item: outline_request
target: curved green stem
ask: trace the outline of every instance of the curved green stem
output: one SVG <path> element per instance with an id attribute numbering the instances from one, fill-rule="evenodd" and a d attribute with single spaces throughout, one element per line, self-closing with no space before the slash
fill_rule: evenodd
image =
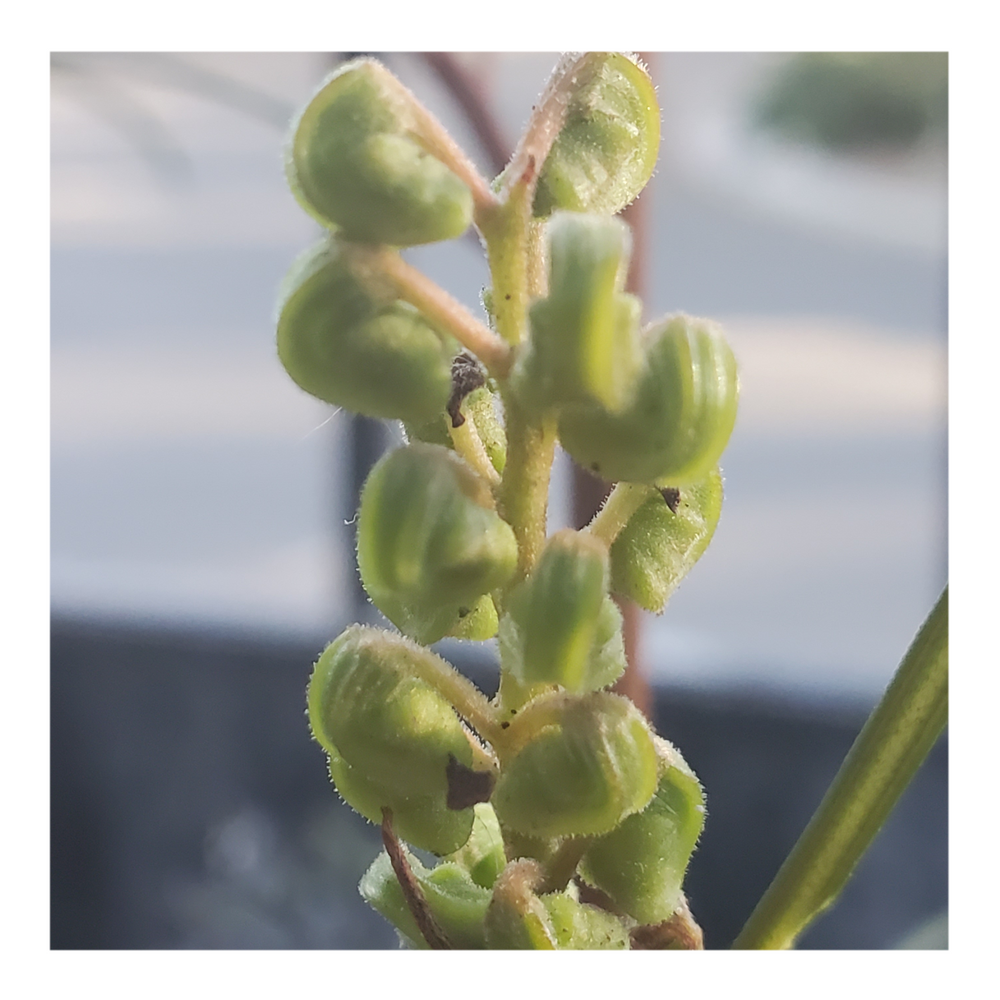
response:
<path id="1" fill-rule="evenodd" d="M 862 729 L 818 809 L 734 943 L 734 949 L 782 949 L 792 947 L 805 928 L 835 900 L 946 724 L 948 707 L 948 595 L 947 586 L 918 633 L 882 699 Z"/>
<path id="2" fill-rule="evenodd" d="M 388 282 L 398 297 L 416 307 L 433 325 L 450 334 L 484 363 L 492 375 L 499 377 L 505 376 L 513 359 L 510 347 L 470 313 L 468 309 L 416 268 L 404 261 L 397 251 L 387 247 L 350 244 L 350 259 L 357 277 L 375 287 Z"/>
<path id="3" fill-rule="evenodd" d="M 492 464 L 472 419 L 466 418 L 462 424 L 456 427 L 448 419 L 448 431 L 456 451 L 476 472 L 488 482 L 491 488 L 496 488 L 500 482 L 500 476 Z"/>
<path id="4" fill-rule="evenodd" d="M 644 484 L 619 482 L 610 493 L 604 504 L 585 529 L 595 537 L 600 539 L 610 548 L 616 537 L 624 528 L 632 516 L 651 495 L 655 495 L 655 488 Z"/>

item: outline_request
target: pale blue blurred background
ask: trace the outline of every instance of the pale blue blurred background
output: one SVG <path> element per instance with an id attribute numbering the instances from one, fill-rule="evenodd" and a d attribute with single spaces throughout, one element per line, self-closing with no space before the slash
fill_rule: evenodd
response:
<path id="1" fill-rule="evenodd" d="M 343 446 L 348 418 L 303 395 L 284 374 L 273 353 L 272 307 L 276 287 L 289 262 L 317 233 L 283 185 L 280 120 L 305 100 L 336 57 L 323 54 L 86 55 L 58 56 L 52 87 L 52 603 L 56 615 L 323 641 L 353 616 L 353 544 Z M 728 496 L 715 542 L 660 619 L 649 617 L 643 655 L 654 677 L 690 687 L 773 687 L 794 695 L 870 700 L 880 691 L 946 578 L 946 157 L 943 143 L 931 139 L 901 152 L 830 153 L 753 128 L 753 109 L 788 55 L 687 53 L 654 58 L 663 112 L 663 144 L 657 174 L 646 193 L 652 218 L 649 313 L 679 309 L 723 320 L 741 363 L 743 393 L 738 427 L 723 461 Z M 556 57 L 549 53 L 470 56 L 486 76 L 503 130 L 513 143 Z M 473 308 L 487 275 L 474 239 L 412 252 L 411 258 Z M 484 161 L 453 102 L 419 55 L 390 54 L 386 61 L 447 124 L 477 160 Z M 567 522 L 566 463 L 561 462 L 553 486 L 552 525 Z"/>

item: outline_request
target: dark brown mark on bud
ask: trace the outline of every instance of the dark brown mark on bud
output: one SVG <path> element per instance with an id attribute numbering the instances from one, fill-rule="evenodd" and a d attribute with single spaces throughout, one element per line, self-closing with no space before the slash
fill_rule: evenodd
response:
<path id="1" fill-rule="evenodd" d="M 489 801 L 496 781 L 496 776 L 490 771 L 475 771 L 460 762 L 450 753 L 446 772 L 448 788 L 446 802 L 447 807 L 453 811 L 468 808 L 478 803 Z"/>
<path id="2" fill-rule="evenodd" d="M 678 488 L 667 487 L 660 490 L 660 492 L 669 509 L 676 514 L 678 509 L 680 498 L 680 492 Z"/>
<path id="3" fill-rule="evenodd" d="M 464 425 L 465 418 L 461 411 L 461 405 L 464 400 L 471 392 L 485 384 L 485 373 L 474 356 L 467 352 L 462 352 L 452 361 L 451 372 L 452 390 L 447 406 L 447 411 L 451 419 L 453 429 Z"/>
<path id="4" fill-rule="evenodd" d="M 450 950 L 451 946 L 430 910 L 422 890 L 413 873 L 403 848 L 392 828 L 392 810 L 383 806 L 382 811 L 383 820 L 381 828 L 383 843 L 400 886 L 407 905 L 422 935 L 430 948 L 437 950 Z"/>

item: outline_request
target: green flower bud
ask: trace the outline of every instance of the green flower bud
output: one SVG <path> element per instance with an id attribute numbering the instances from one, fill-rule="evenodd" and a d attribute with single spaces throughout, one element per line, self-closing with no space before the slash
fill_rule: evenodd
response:
<path id="1" fill-rule="evenodd" d="M 658 613 L 663 611 L 669 598 L 706 549 L 715 531 L 721 512 L 723 490 L 721 472 L 716 468 L 701 482 L 679 489 L 664 489 L 662 495 L 653 495 L 636 511 L 612 544 L 610 552 L 612 591 L 635 602 L 647 610 Z"/>
<path id="2" fill-rule="evenodd" d="M 328 77 L 295 122 L 286 158 L 286 171 L 290 187 L 304 208 L 322 224 L 340 228 L 347 239 L 356 242 L 409 246 L 454 238 L 462 234 L 471 224 L 473 205 L 470 189 L 449 167 L 432 155 L 422 137 L 421 121 L 427 114 L 412 95 L 382 66 L 368 59 L 345 64 Z"/>
<path id="3" fill-rule="evenodd" d="M 599 839 L 589 848 L 582 861 L 580 871 L 585 880 L 605 892 L 620 909 L 644 925 L 658 923 L 669 918 L 680 904 L 682 883 L 688 863 L 704 824 L 704 796 L 699 782 L 679 753 L 667 742 L 657 738 L 657 748 L 661 762 L 661 775 L 655 794 L 645 809 L 626 818 L 616 829 Z"/>
<path id="4" fill-rule="evenodd" d="M 380 824 L 384 806 L 392 810 L 398 836 L 418 846 L 442 855 L 453 852 L 467 841 L 473 824 L 473 808 L 449 810 L 447 770 L 451 758 L 470 768 L 473 757 L 468 735 L 450 702 L 424 677 L 453 670 L 442 658 L 402 637 L 364 626 L 350 626 L 324 651 L 315 666 L 308 688 L 308 714 L 313 735 L 329 754 L 331 776 L 344 800 L 369 820 Z"/>
<path id="5" fill-rule="evenodd" d="M 717 463 L 734 427 L 738 397 L 737 363 L 719 327 L 715 323 L 678 314 L 660 321 L 646 331 L 646 366 L 638 378 L 634 396 L 623 411 L 615 415 L 598 406 L 573 405 L 566 408 L 559 418 L 559 434 L 562 445 L 576 462 L 608 480 L 683 486 L 701 481 Z"/>
<path id="6" fill-rule="evenodd" d="M 501 654 L 505 672 L 531 693 L 556 685 L 578 694 L 612 685 L 625 669 L 620 613 L 608 596 L 608 552 L 600 541 L 585 533 L 565 529 L 550 537 L 532 574 L 511 593 L 501 636 Z"/>
<path id="7" fill-rule="evenodd" d="M 610 215 L 622 209 L 636 197 L 650 178 L 657 158 L 660 138 L 660 117 L 654 86 L 643 68 L 622 53 L 610 53 L 597 63 L 572 96 L 565 123 L 544 163 L 534 198 L 534 215 L 547 216 L 556 208 Z"/>
<path id="8" fill-rule="evenodd" d="M 609 833 L 626 816 L 646 807 L 657 784 L 657 755 L 648 725 L 631 701 L 608 692 L 596 692 L 582 696 L 555 695 L 536 699 L 517 715 L 507 731 L 513 741 L 525 740 L 523 746 L 504 764 L 491 801 L 502 826 L 539 838 Z"/>
<path id="9" fill-rule="evenodd" d="M 277 343 L 279 357 L 290 377 L 305 391 L 325 401 L 371 417 L 424 422 L 443 412 L 451 391 L 451 362 L 459 346 L 450 338 L 440 336 L 411 305 L 372 293 L 358 282 L 348 266 L 347 253 L 336 240 L 320 243 L 299 257 L 286 278 L 280 295 Z"/>
<path id="10" fill-rule="evenodd" d="M 442 447 L 415 443 L 387 454 L 375 465 L 365 485 L 358 516 L 358 563 L 363 584 L 377 607 L 405 633 L 428 645 L 452 631 L 475 608 L 482 597 L 506 583 L 517 565 L 517 544 L 512 529 L 495 512 L 489 487 L 456 454 Z M 489 620 L 489 607 L 479 608 L 479 625 Z"/>
<path id="11" fill-rule="evenodd" d="M 564 212 L 557 213 L 548 226 L 550 273 L 548 297 L 531 305 L 531 339 L 513 375 L 520 396 L 529 404 L 539 408 L 570 403 L 595 403 L 613 412 L 623 407 L 632 391 L 641 362 L 639 347 L 639 321 L 642 307 L 638 299 L 621 291 L 627 272 L 631 240 L 629 228 L 618 219 Z"/>
<path id="12" fill-rule="evenodd" d="M 467 871 L 455 863 L 442 863 L 430 870 L 409 852 L 405 852 L 411 869 L 427 903 L 427 907 L 452 947 L 458 949 L 482 949 L 486 947 L 484 919 L 491 897 L 490 891 L 474 882 Z M 428 946 L 407 904 L 387 853 L 383 850 L 360 880 L 359 892 L 372 907 L 394 925 L 410 947 L 425 950 Z"/>

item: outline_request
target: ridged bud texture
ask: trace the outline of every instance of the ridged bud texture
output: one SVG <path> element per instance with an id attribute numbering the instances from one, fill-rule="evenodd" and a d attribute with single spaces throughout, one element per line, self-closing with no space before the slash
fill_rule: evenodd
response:
<path id="1" fill-rule="evenodd" d="M 420 677 L 421 669 L 452 670 L 437 656 L 402 637 L 363 626 L 351 626 L 326 648 L 315 667 L 308 688 L 308 713 L 313 734 L 330 756 L 330 771 L 339 792 L 350 805 L 373 822 L 380 823 L 384 806 L 393 810 L 395 829 L 401 838 L 442 855 L 458 849 L 468 839 L 473 823 L 473 809 L 451 810 L 447 809 L 447 768 L 451 757 L 468 767 L 472 765 L 472 751 L 465 731 L 451 704 L 429 683 Z"/>
<path id="2" fill-rule="evenodd" d="M 626 816 L 643 808 L 651 798 L 657 784 L 657 757 L 648 725 L 629 700 L 606 692 L 597 692 L 577 698 L 565 699 L 559 715 L 548 720 L 504 767 L 491 800 L 500 822 L 514 830 L 535 837 L 553 837 L 608 833 Z M 510 727 L 532 725 L 528 718 L 537 701 L 531 703 Z"/>
<path id="3" fill-rule="evenodd" d="M 720 328 L 714 323 L 680 314 L 661 321 L 646 332 L 646 364 L 629 405 L 617 415 L 597 406 L 569 406 L 559 418 L 559 437 L 564 448 L 576 462 L 606 480 L 651 483 L 666 486 L 682 486 L 701 481 L 717 463 L 729 439 L 736 419 L 738 396 L 737 364 Z"/>
<path id="4" fill-rule="evenodd" d="M 531 334 L 528 350 L 515 371 L 515 383 L 526 404 L 538 408 L 574 403 L 596 403 L 614 412 L 624 406 L 632 391 L 641 361 L 639 346 L 640 300 L 621 291 L 628 267 L 631 238 L 627 225 L 614 218 L 559 212 L 548 225 L 550 276 L 548 297 L 531 306 Z"/>
<path id="5" fill-rule="evenodd" d="M 572 95 L 565 124 L 544 163 L 534 201 L 534 215 L 546 216 L 556 209 L 611 215 L 621 210 L 637 196 L 650 178 L 657 158 L 660 138 L 660 116 L 654 87 L 646 71 L 624 54 L 610 53 L 603 57 Z"/>
<path id="6" fill-rule="evenodd" d="M 287 276 L 280 296 L 277 329 L 277 353 L 288 374 L 302 389 L 325 402 L 371 417 L 426 422 L 443 413 L 451 392 L 451 363 L 458 346 L 451 338 L 441 337 L 412 306 L 370 293 L 355 279 L 348 265 L 346 251 L 336 240 L 320 243 L 300 257 Z"/>
<path id="7" fill-rule="evenodd" d="M 295 122 L 285 164 L 289 184 L 303 206 L 324 225 L 339 228 L 347 240 L 403 247 L 454 238 L 462 234 L 472 221 L 472 196 L 468 187 L 452 170 L 429 152 L 421 141 L 414 99 L 382 66 L 367 59 L 340 66 L 325 82 Z"/>
<path id="8" fill-rule="evenodd" d="M 613 831 L 595 842 L 584 856 L 580 872 L 586 880 L 606 893 L 618 907 L 642 924 L 658 923 L 671 917 L 681 901 L 682 881 L 705 820 L 704 796 L 697 779 L 678 752 L 665 741 L 657 739 L 662 771 L 654 796 L 645 809 L 628 817 Z"/>
<path id="9" fill-rule="evenodd" d="M 512 529 L 496 513 L 488 486 L 456 454 L 440 446 L 415 443 L 387 454 L 375 465 L 365 485 L 358 516 L 358 562 L 363 584 L 377 607 L 404 632 L 426 645 L 438 640 L 474 611 L 481 598 L 508 581 L 516 566 L 517 544 Z M 482 607 L 477 613 L 489 617 L 489 608 Z"/>

